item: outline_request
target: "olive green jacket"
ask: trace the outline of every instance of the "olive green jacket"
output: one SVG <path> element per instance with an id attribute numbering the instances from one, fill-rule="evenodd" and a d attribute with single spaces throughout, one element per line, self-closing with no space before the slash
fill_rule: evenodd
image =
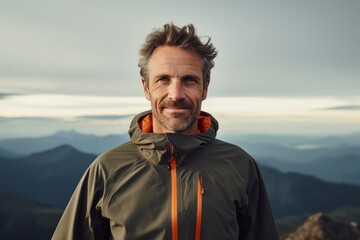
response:
<path id="1" fill-rule="evenodd" d="M 195 135 L 159 134 L 142 132 L 138 123 L 151 111 L 136 115 L 128 132 L 132 140 L 99 156 L 91 165 L 83 176 L 61 218 L 52 239 L 57 240 L 87 239 L 146 240 L 174 239 L 189 240 L 195 239 L 210 240 L 236 240 L 241 239 L 248 240 L 257 239 L 272 240 L 278 238 L 273 216 L 263 181 L 254 160 L 247 153 L 237 146 L 215 139 L 218 126 L 217 121 L 206 112 L 201 114 L 211 118 L 211 126 L 203 133 Z"/>

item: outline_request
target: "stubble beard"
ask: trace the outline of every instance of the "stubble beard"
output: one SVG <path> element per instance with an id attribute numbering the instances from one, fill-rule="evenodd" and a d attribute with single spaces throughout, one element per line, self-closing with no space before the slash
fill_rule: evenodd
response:
<path id="1" fill-rule="evenodd" d="M 181 116 L 181 117 L 174 115 L 176 116 L 170 117 L 165 117 L 167 118 L 157 116 L 155 113 L 154 116 L 161 125 L 166 129 L 173 132 L 179 133 L 183 132 L 187 130 L 196 122 L 197 118 L 196 116 L 191 116 L 188 118 L 187 119 Z"/>
<path id="2" fill-rule="evenodd" d="M 154 113 L 153 114 L 153 115 L 162 127 L 163 126 L 166 130 L 178 133 L 184 132 L 194 125 L 198 118 L 197 114 L 193 112 L 194 108 L 194 107 L 191 103 L 183 101 L 177 102 L 169 101 L 160 105 L 160 114 L 158 115 Z M 168 115 L 164 113 L 164 109 L 167 107 L 175 107 L 173 106 L 186 108 L 190 110 L 190 114 L 188 115 L 179 114 L 175 113 L 170 113 L 172 114 Z"/>

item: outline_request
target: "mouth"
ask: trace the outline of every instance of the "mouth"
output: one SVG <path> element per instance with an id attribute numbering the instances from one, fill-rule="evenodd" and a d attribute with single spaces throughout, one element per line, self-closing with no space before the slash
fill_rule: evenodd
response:
<path id="1" fill-rule="evenodd" d="M 189 108 L 172 107 L 171 107 L 165 107 L 164 110 L 171 112 L 182 113 L 180 112 L 185 112 L 189 111 Z"/>
<path id="2" fill-rule="evenodd" d="M 180 116 L 184 114 L 188 114 L 192 109 L 192 105 L 189 103 L 184 101 L 178 102 L 173 101 L 169 101 L 167 102 L 163 102 L 162 106 L 160 106 L 163 110 L 164 111 L 170 114 L 178 115 Z"/>

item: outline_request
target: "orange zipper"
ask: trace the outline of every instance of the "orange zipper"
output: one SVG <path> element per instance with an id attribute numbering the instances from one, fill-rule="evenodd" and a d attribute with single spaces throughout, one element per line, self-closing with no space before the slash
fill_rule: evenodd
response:
<path id="1" fill-rule="evenodd" d="M 171 202 L 172 206 L 171 211 L 172 233 L 172 240 L 178 240 L 178 217 L 177 194 L 177 182 L 176 161 L 176 157 L 172 154 L 172 158 L 170 162 L 171 180 L 171 193 L 172 197 Z M 195 240 L 200 240 L 201 234 L 202 211 L 203 197 L 204 191 L 205 191 L 202 185 L 202 176 L 198 174 L 197 183 L 197 206 L 196 225 Z M 173 153 L 173 149 L 171 145 L 171 153 L 172 151 Z"/>
<path id="2" fill-rule="evenodd" d="M 197 194 L 197 210 L 196 225 L 195 240 L 200 240 L 201 232 L 202 211 L 203 197 L 204 191 L 205 191 L 202 185 L 202 176 L 200 175 L 198 176 L 197 185 L 197 189 L 198 187 Z"/>
<path id="3" fill-rule="evenodd" d="M 178 219 L 177 200 L 177 185 L 176 166 L 176 157 L 172 155 L 172 160 L 170 161 L 171 175 L 171 181 L 172 191 L 171 189 L 172 197 L 172 211 L 171 209 L 172 215 L 172 240 L 178 240 Z M 174 152 L 172 151 L 173 149 L 171 145 L 171 147 L 171 152 Z"/>

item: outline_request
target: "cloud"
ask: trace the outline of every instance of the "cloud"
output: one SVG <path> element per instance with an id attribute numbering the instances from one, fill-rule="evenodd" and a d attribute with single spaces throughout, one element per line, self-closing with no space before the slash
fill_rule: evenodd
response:
<path id="1" fill-rule="evenodd" d="M 0 91 L 0 99 L 4 99 L 8 97 L 13 96 L 19 95 L 20 94 L 8 93 L 1 93 Z"/>
<path id="2" fill-rule="evenodd" d="M 132 117 L 135 116 L 130 114 L 126 114 L 124 115 L 88 115 L 76 117 L 79 119 L 94 120 L 112 120 L 127 119 Z"/>
<path id="3" fill-rule="evenodd" d="M 360 110 L 360 105 L 344 105 L 342 106 L 337 106 L 324 109 L 327 110 L 344 110 L 346 111 L 351 110 L 349 111 L 356 110 Z"/>
<path id="4" fill-rule="evenodd" d="M 51 121 L 63 121 L 63 120 L 59 118 L 43 117 L 0 117 L 0 123 L 13 123 L 18 122 L 16 123 L 23 122 L 32 122 L 36 121 L 39 122 L 43 122 L 47 123 Z"/>
<path id="5" fill-rule="evenodd" d="M 61 130 L 75 130 L 79 132 L 100 135 L 105 135 L 117 133 L 123 133 L 127 132 L 129 124 L 129 120 L 119 121 L 102 121 L 100 120 L 96 121 L 89 119 L 93 116 L 84 116 L 84 119 L 74 118 L 69 120 L 53 117 L 0 117 L 0 139 L 13 138 L 13 137 L 44 136 L 54 133 Z M 118 115 L 118 119 L 125 116 Z"/>
<path id="6" fill-rule="evenodd" d="M 146 36 L 152 29 L 170 21 L 180 25 L 191 22 L 197 27 L 200 35 L 210 35 L 219 51 L 212 77 L 210 94 L 217 96 L 357 96 L 360 85 L 359 77 L 360 51 L 357 46 L 360 39 L 360 32 L 350 26 L 359 21 L 359 1 L 346 1 L 346 3 L 334 0 L 309 1 L 265 1 L 246 3 L 234 0 L 223 2 L 213 0 L 207 1 L 192 1 L 186 0 L 179 3 L 164 0 L 156 1 L 157 4 L 136 1 L 125 3 L 116 1 L 77 3 L 66 1 L 32 1 L 28 3 L 24 1 L 13 0 L 0 2 L 4 10 L 0 15 L 0 27 L 2 31 L 2 43 L 0 47 L 0 90 L 27 93 L 44 93 L 122 96 L 142 96 L 141 88 L 137 65 L 139 48 Z M 142 21 L 130 21 L 134 16 L 142 16 Z M 232 27 L 234 23 L 238 24 L 236 28 Z M 78 17 L 80 11 L 82 18 Z"/>

